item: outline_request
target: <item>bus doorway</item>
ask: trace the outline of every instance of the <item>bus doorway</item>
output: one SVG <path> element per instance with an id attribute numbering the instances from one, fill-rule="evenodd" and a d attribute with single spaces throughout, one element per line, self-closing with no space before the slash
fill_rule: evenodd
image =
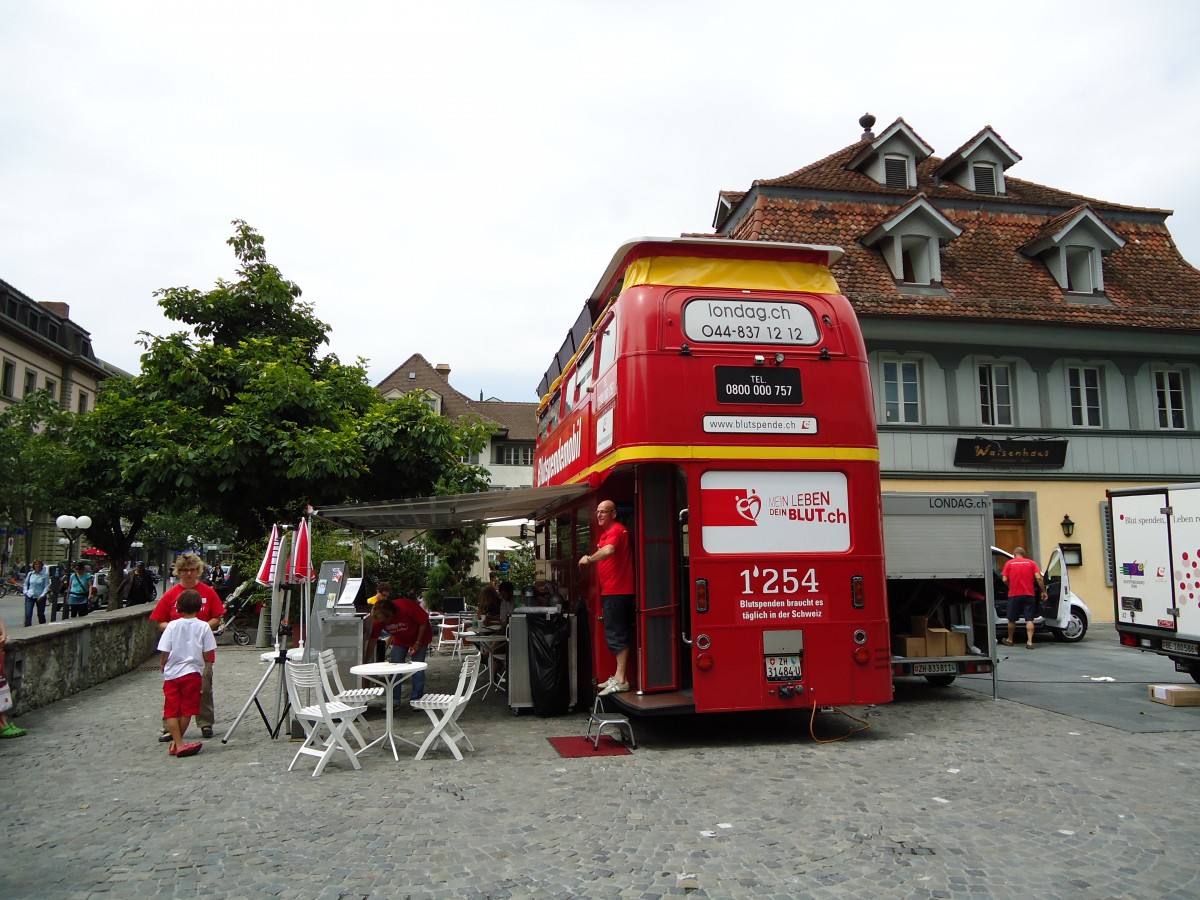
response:
<path id="1" fill-rule="evenodd" d="M 687 505 L 685 476 L 675 465 L 638 465 L 636 472 L 637 496 L 638 571 L 637 620 L 637 667 L 640 691 L 654 693 L 680 690 L 681 585 L 678 566 L 680 551 L 678 540 L 680 513 Z"/>

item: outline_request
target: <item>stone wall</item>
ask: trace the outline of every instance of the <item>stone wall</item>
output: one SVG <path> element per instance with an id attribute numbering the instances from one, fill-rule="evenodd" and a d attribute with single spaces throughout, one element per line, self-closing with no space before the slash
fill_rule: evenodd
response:
<path id="1" fill-rule="evenodd" d="M 43 706 L 130 671 L 146 663 L 155 651 L 159 634 L 158 625 L 148 620 L 153 604 L 108 612 L 97 612 L 81 618 L 8 632 L 4 666 L 12 690 L 14 706 L 10 714 L 14 715 Z"/>

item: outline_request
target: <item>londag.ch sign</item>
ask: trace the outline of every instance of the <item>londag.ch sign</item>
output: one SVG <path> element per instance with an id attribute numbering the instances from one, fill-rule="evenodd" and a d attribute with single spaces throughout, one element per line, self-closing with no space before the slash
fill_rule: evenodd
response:
<path id="1" fill-rule="evenodd" d="M 979 438 L 959 438 L 957 441 L 954 466 L 995 466 L 1037 468 L 1060 468 L 1065 465 L 1068 440 L 991 440 Z"/>

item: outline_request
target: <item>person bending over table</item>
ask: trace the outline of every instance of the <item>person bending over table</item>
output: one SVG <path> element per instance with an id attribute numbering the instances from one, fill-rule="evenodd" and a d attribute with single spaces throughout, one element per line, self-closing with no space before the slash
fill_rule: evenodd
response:
<path id="1" fill-rule="evenodd" d="M 363 657 L 364 663 L 371 662 L 371 649 L 384 631 L 389 635 L 390 650 L 389 662 L 398 663 L 408 661 L 424 663 L 432 636 L 428 614 L 416 601 L 406 598 L 390 599 L 378 599 L 371 609 L 372 628 L 365 647 Z M 410 701 L 418 700 L 424 695 L 425 673 L 423 669 L 412 677 Z M 402 684 L 397 684 L 394 690 L 392 701 L 394 709 L 401 706 Z"/>

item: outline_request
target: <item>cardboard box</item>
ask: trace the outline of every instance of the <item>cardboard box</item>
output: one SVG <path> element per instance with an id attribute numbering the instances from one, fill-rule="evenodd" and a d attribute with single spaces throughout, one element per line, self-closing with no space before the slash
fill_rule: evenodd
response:
<path id="1" fill-rule="evenodd" d="M 951 633 L 948 629 L 931 627 L 925 631 L 926 655 L 930 657 L 943 657 L 948 655 L 948 640 Z"/>
<path id="2" fill-rule="evenodd" d="M 892 639 L 892 647 L 894 655 L 907 658 L 926 657 L 926 642 L 924 636 L 894 635 Z"/>
<path id="3" fill-rule="evenodd" d="M 1195 706 L 1200 706 L 1200 685 L 1156 685 L 1152 684 L 1148 686 L 1149 699 L 1155 702 L 1174 707 Z"/>
<path id="4" fill-rule="evenodd" d="M 947 634 L 947 643 L 946 656 L 965 656 L 968 652 L 968 644 L 966 634 L 952 630 Z"/>

